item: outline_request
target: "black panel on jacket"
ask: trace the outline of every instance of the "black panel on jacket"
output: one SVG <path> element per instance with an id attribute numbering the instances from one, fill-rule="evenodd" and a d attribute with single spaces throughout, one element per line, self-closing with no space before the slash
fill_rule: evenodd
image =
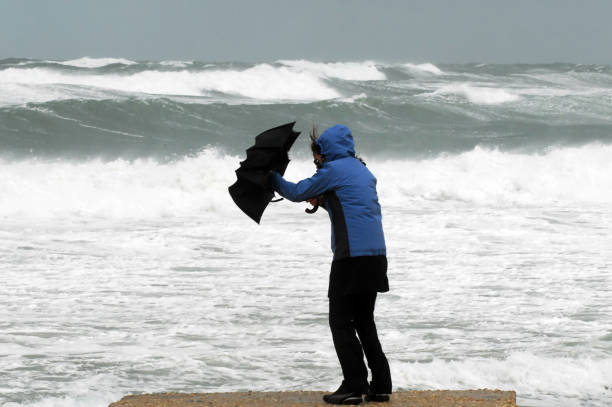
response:
<path id="1" fill-rule="evenodd" d="M 341 259 L 350 256 L 350 252 L 347 228 L 343 209 L 339 199 L 333 190 L 325 191 L 324 198 L 329 211 L 331 211 L 332 225 L 334 229 L 335 248 L 334 255 L 334 259 Z"/>

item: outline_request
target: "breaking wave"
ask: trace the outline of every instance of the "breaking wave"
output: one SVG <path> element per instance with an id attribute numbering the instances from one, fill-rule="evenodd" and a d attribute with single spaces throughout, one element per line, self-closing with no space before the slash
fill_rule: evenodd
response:
<path id="1" fill-rule="evenodd" d="M 533 97 L 560 98 L 565 96 L 580 97 L 591 97 L 592 102 L 609 101 L 612 71 L 608 66 L 558 65 L 531 66 L 497 65 L 436 65 L 432 63 L 405 63 L 387 64 L 374 61 L 344 62 L 318 62 L 300 59 L 253 64 L 235 63 L 206 63 L 194 61 L 134 61 L 123 58 L 101 58 L 83 57 L 67 61 L 18 59 L 0 60 L 0 106 L 7 106 L 70 99 L 111 99 L 135 97 L 189 97 L 192 103 L 259 103 L 316 102 L 338 98 L 351 104 L 357 101 L 356 95 L 365 94 L 386 104 L 413 102 L 411 90 L 420 90 L 419 94 L 440 96 L 451 101 L 466 100 L 474 104 L 489 105 L 501 105 Z M 409 90 L 399 94 L 394 93 L 399 89 Z"/>
<path id="2" fill-rule="evenodd" d="M 150 159 L 104 161 L 100 160 L 78 161 L 56 160 L 0 160 L 0 217 L 53 218 L 66 216 L 112 218 L 149 218 L 189 216 L 208 213 L 238 214 L 227 193 L 227 187 L 235 181 L 234 171 L 243 157 L 224 154 L 214 149 L 207 149 L 196 156 L 165 163 Z M 479 148 L 469 152 L 423 160 L 366 160 L 378 179 L 380 199 L 385 206 L 403 207 L 410 202 L 427 200 L 468 202 L 478 205 L 540 205 L 544 203 L 555 206 L 608 205 L 612 202 L 612 160 L 612 146 L 589 145 L 579 148 L 560 148 L 541 155 L 515 154 Z M 296 181 L 313 173 L 312 162 L 294 159 L 288 169 L 287 178 Z"/>
<path id="3" fill-rule="evenodd" d="M 97 68 L 106 66 L 114 64 L 131 65 L 137 64 L 137 62 L 133 61 L 123 58 L 102 58 L 83 57 L 71 60 L 63 61 L 51 61 L 62 65 L 78 67 L 83 68 Z"/>
<path id="4" fill-rule="evenodd" d="M 205 63 L 197 61 L 132 61 L 121 58 L 84 58 L 61 62 L 19 59 L 0 60 L 0 139 L 3 156 L 138 158 L 190 155 L 212 145 L 232 153 L 240 153 L 246 146 L 242 137 L 256 130 L 295 120 L 299 129 L 306 129 L 316 122 L 322 127 L 342 122 L 350 126 L 359 140 L 359 152 L 389 157 L 419 157 L 470 151 L 477 146 L 505 151 L 542 152 L 548 148 L 612 142 L 612 71 L 609 67 L 562 64 L 544 65 L 435 65 L 431 63 L 319 62 L 304 60 L 283 60 L 266 63 Z"/>
<path id="5" fill-rule="evenodd" d="M 407 70 L 413 73 L 418 73 L 423 74 L 421 73 L 437 75 L 442 75 L 444 72 L 439 68 L 435 65 L 430 63 L 415 64 L 407 63 L 403 65 Z"/>
<path id="6" fill-rule="evenodd" d="M 0 93 L 3 97 L 3 104 L 23 103 L 24 97 L 20 94 L 22 90 L 30 93 L 32 101 L 40 102 L 71 98 L 84 87 L 100 91 L 112 91 L 119 96 L 133 93 L 137 94 L 194 96 L 199 97 L 206 96 L 213 92 L 260 100 L 277 100 L 314 101 L 335 98 L 341 95 L 337 91 L 323 82 L 320 77 L 310 72 L 300 72 L 284 67 L 276 67 L 266 63 L 242 70 L 221 70 L 213 69 L 194 72 L 184 70 L 178 71 L 167 71 L 147 70 L 129 74 L 100 74 L 60 71 L 50 68 L 10 68 L 0 71 Z"/>
<path id="7" fill-rule="evenodd" d="M 612 146 L 593 144 L 580 147 L 553 149 L 543 154 L 528 154 L 504 152 L 479 148 L 457 155 L 443 155 L 436 158 L 423 160 L 392 160 L 376 163 L 376 174 L 379 180 L 381 194 L 389 203 L 400 204 L 408 199 L 453 200 L 487 205 L 510 204 L 536 205 L 544 203 L 555 205 L 606 204 L 612 203 L 612 180 L 612 161 L 608 160 L 612 152 Z"/>
<path id="8" fill-rule="evenodd" d="M 28 61 L 17 64 L 8 64 L 5 69 L 0 69 L 0 107 L 31 102 L 40 103 L 57 100 L 90 98 L 97 99 L 128 97 L 132 95 L 153 95 L 197 97 L 204 98 L 222 95 L 244 98 L 262 102 L 286 101 L 309 102 L 337 98 L 342 96 L 341 92 L 326 80 L 360 81 L 385 80 L 385 74 L 379 70 L 374 62 L 336 63 L 320 63 L 303 60 L 283 61 L 273 64 L 262 63 L 247 67 L 234 67 L 221 64 L 194 65 L 194 61 L 162 61 L 158 63 L 139 63 L 121 58 L 94 58 L 85 57 L 74 60 L 37 62 Z M 129 71 L 119 70 L 94 71 L 90 69 L 116 65 L 141 67 Z M 88 69 L 74 70 L 58 69 L 58 65 Z"/>
<path id="9" fill-rule="evenodd" d="M 473 103 L 479 104 L 492 105 L 518 101 L 520 97 L 508 90 L 501 88 L 494 88 L 490 87 L 476 86 L 466 83 L 460 83 L 458 84 L 446 85 L 435 91 L 432 95 L 452 95 L 459 96 Z"/>
<path id="10" fill-rule="evenodd" d="M 504 360 L 481 359 L 458 361 L 435 360 L 431 362 L 399 363 L 391 364 L 394 382 L 398 387 L 406 389 L 457 389 L 494 388 L 516 390 L 518 398 L 517 403 L 521 405 L 530 405 L 535 402 L 539 405 L 562 407 L 573 405 L 607 406 L 612 399 L 612 359 L 608 358 L 597 359 L 589 358 L 555 358 L 535 355 L 530 353 L 514 353 Z"/>
<path id="11" fill-rule="evenodd" d="M 327 78 L 335 78 L 345 80 L 355 81 L 386 80 L 385 74 L 379 70 L 375 62 L 371 61 L 359 62 L 349 62 L 321 63 L 304 60 L 282 60 L 278 63 L 293 68 L 300 72 L 305 72 L 314 73 Z"/>

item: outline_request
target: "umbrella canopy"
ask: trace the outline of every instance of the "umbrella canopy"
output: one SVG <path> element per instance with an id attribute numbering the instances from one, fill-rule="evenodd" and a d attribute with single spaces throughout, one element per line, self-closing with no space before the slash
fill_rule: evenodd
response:
<path id="1" fill-rule="evenodd" d="M 274 196 L 274 191 L 267 184 L 267 176 L 269 171 L 273 170 L 283 175 L 289 162 L 288 152 L 300 133 L 293 130 L 294 122 L 293 122 L 264 131 L 255 138 L 255 144 L 246 150 L 247 158 L 240 163 L 240 167 L 236 171 L 237 181 L 227 189 L 235 203 L 242 211 L 258 224 L 265 209 Z"/>

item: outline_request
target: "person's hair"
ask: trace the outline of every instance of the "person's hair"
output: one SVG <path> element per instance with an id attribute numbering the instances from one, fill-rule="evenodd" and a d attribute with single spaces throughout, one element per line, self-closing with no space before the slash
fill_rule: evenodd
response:
<path id="1" fill-rule="evenodd" d="M 319 136 L 317 127 L 313 123 L 313 125 L 310 131 L 309 135 L 311 143 L 310 145 L 312 153 L 318 153 L 316 154 L 322 155 L 320 145 L 315 141 L 317 140 Z M 355 154 L 354 157 L 355 158 L 361 162 L 365 167 L 367 165 L 366 164 L 364 160 L 359 156 Z"/>
<path id="2" fill-rule="evenodd" d="M 317 144 L 316 141 L 319 135 L 318 136 L 318 131 L 316 125 L 313 124 L 313 125 L 310 131 L 309 135 L 311 142 L 310 146 L 313 153 L 316 153 L 321 155 L 321 149 L 320 145 Z"/>

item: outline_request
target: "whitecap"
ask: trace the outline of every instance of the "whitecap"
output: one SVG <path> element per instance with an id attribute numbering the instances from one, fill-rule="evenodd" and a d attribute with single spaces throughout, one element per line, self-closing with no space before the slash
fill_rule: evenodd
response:
<path id="1" fill-rule="evenodd" d="M 10 68 L 0 71 L 0 94 L 4 93 L 3 88 L 19 86 L 34 88 L 33 92 L 42 93 L 36 100 L 70 99 L 73 90 L 65 85 L 126 93 L 131 93 L 155 95 L 204 96 L 208 92 L 216 92 L 263 101 L 316 101 L 336 98 L 341 96 L 334 88 L 324 82 L 321 77 L 311 72 L 302 71 L 283 66 L 278 67 L 267 64 L 259 64 L 243 70 L 231 69 L 223 69 L 199 71 L 169 71 L 146 70 L 130 74 L 110 73 L 100 74 L 96 73 L 80 74 L 47 68 Z M 9 101 L 15 92 L 10 90 L 6 92 Z"/>
<path id="2" fill-rule="evenodd" d="M 434 360 L 428 363 L 406 362 L 395 361 L 391 365 L 395 384 L 400 388 L 421 388 L 432 389 L 457 388 L 461 389 L 492 388 L 515 390 L 519 398 L 518 402 L 522 405 L 528 399 L 530 406 L 537 399 L 540 406 L 543 399 L 550 405 L 579 405 L 569 402 L 573 397 L 594 400 L 606 398 L 607 387 L 612 379 L 612 359 L 608 358 L 595 359 L 587 357 L 576 358 L 548 357 L 525 352 L 516 352 L 503 359 L 479 358 L 447 361 L 441 360 Z M 559 404 L 559 399 L 564 400 Z M 597 403 L 593 405 L 605 405 Z"/>
<path id="3" fill-rule="evenodd" d="M 413 73 L 417 73 L 421 74 L 423 73 L 437 75 L 441 75 L 445 73 L 435 65 L 431 63 L 427 63 L 417 64 L 407 63 L 402 66 Z"/>
<path id="4" fill-rule="evenodd" d="M 381 194 L 388 203 L 401 206 L 406 199 L 443 200 L 454 200 L 481 205 L 504 204 L 538 205 L 544 203 L 555 205 L 612 204 L 612 163 L 609 158 L 612 153 L 612 145 L 590 144 L 579 147 L 565 147 L 552 149 L 544 154 L 531 154 L 493 150 L 478 147 L 471 151 L 421 160 L 390 160 L 378 163 L 376 168 Z M 407 178 L 401 174 L 411 174 Z"/>
<path id="5" fill-rule="evenodd" d="M 469 102 L 477 104 L 494 105 L 518 101 L 521 97 L 506 89 L 481 86 L 477 86 L 467 83 L 452 83 L 454 84 L 445 85 L 432 93 L 434 95 L 454 95 L 462 97 L 468 100 Z"/>
<path id="6" fill-rule="evenodd" d="M 102 58 L 82 57 L 80 58 L 71 60 L 63 61 L 53 61 L 55 62 L 64 65 L 85 68 L 97 68 L 113 64 L 132 65 L 138 63 L 124 58 Z"/>
<path id="7" fill-rule="evenodd" d="M 166 66 L 170 66 L 179 68 L 183 68 L 193 64 L 193 61 L 171 60 L 167 60 L 165 61 L 161 61 L 160 60 L 159 65 Z"/>
<path id="8" fill-rule="evenodd" d="M 295 71 L 299 72 L 303 72 L 321 77 L 332 78 L 354 81 L 385 80 L 386 78 L 385 74 L 379 70 L 375 62 L 371 61 L 357 62 L 332 62 L 328 63 L 320 62 L 314 62 L 306 60 L 281 60 L 277 62 L 291 68 Z"/>
<path id="9" fill-rule="evenodd" d="M 235 170 L 241 157 L 223 154 L 215 149 L 207 149 L 198 155 L 166 164 L 152 159 L 103 161 L 93 160 L 79 162 L 29 159 L 13 161 L 0 158 L 0 217 L 51 218 L 69 216 L 117 219 L 132 218 L 156 219 L 169 214 L 176 216 L 191 216 L 206 212 L 233 214 L 238 213 L 227 192 L 227 187 L 235 181 Z M 445 201 L 452 200 L 480 205 L 592 205 L 608 205 L 612 203 L 612 162 L 608 159 L 612 153 L 612 146 L 592 144 L 581 147 L 565 147 L 552 150 L 545 154 L 523 154 L 477 148 L 468 152 L 420 160 L 385 160 L 365 158 L 378 177 L 380 198 L 388 206 L 403 207 L 407 201 Z M 313 174 L 310 160 L 294 159 L 287 172 L 289 179 L 295 180 Z"/>

